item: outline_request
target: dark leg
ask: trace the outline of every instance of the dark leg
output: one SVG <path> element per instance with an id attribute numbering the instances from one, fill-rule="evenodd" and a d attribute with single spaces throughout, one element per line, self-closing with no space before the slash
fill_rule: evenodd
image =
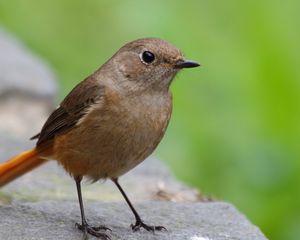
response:
<path id="1" fill-rule="evenodd" d="M 110 230 L 109 228 L 101 226 L 99 227 L 93 227 L 89 226 L 86 220 L 84 210 L 82 198 L 81 189 L 81 183 L 82 177 L 77 177 L 75 179 L 77 190 L 78 197 L 80 208 L 81 214 L 82 224 L 80 224 L 76 223 L 76 227 L 81 230 L 84 234 L 84 239 L 87 240 L 88 238 L 88 233 L 96 237 L 97 237 L 101 238 L 105 240 L 109 240 L 111 239 L 107 234 L 98 232 L 98 231 L 102 229 L 105 230 Z"/>
<path id="2" fill-rule="evenodd" d="M 116 185 L 126 201 L 133 213 L 135 217 L 136 221 L 136 222 L 133 226 L 133 223 L 131 226 L 134 232 L 135 231 L 140 230 L 140 228 L 143 228 L 147 230 L 147 231 L 151 231 L 154 232 L 155 230 L 159 231 L 163 230 L 167 230 L 165 227 L 161 226 L 150 226 L 144 223 L 139 215 L 131 203 L 129 199 L 122 188 L 118 182 L 118 179 L 112 179 L 112 180 Z"/>

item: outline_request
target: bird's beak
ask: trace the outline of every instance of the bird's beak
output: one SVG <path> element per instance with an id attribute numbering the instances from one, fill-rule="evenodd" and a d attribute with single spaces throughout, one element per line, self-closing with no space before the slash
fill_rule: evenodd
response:
<path id="1" fill-rule="evenodd" d="M 184 59 L 177 61 L 177 63 L 175 64 L 175 68 L 181 69 L 184 68 L 192 68 L 200 66 L 200 64 L 195 61 L 189 60 L 185 60 Z"/>

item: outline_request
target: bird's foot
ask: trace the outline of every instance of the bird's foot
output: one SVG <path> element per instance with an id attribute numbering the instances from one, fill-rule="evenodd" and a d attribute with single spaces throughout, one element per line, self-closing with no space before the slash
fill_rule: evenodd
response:
<path id="1" fill-rule="evenodd" d="M 163 226 L 153 226 L 145 224 L 142 220 L 137 220 L 135 224 L 131 224 L 131 227 L 134 232 L 140 230 L 142 228 L 143 228 L 148 231 L 154 232 L 157 231 L 167 231 L 167 229 Z"/>
<path id="2" fill-rule="evenodd" d="M 100 238 L 104 240 L 111 240 L 111 237 L 107 234 L 103 232 L 98 232 L 102 230 L 105 231 L 113 231 L 109 228 L 104 226 L 93 227 L 87 224 L 88 223 L 82 224 L 80 224 L 76 223 L 76 227 L 83 232 L 84 236 L 84 240 L 87 240 L 88 238 L 88 234 L 90 234 L 96 237 Z"/>

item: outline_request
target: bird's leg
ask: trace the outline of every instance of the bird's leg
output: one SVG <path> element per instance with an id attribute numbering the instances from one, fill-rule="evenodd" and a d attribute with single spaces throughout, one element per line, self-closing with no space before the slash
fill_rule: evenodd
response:
<path id="1" fill-rule="evenodd" d="M 89 226 L 86 220 L 84 210 L 82 198 L 81 187 L 81 183 L 82 177 L 76 177 L 75 179 L 77 190 L 78 197 L 81 215 L 82 222 L 81 224 L 77 223 L 76 222 L 76 227 L 83 232 L 84 236 L 84 240 L 87 240 L 88 238 L 88 234 L 90 234 L 96 237 L 97 237 L 101 238 L 105 240 L 109 240 L 111 239 L 108 235 L 104 233 L 98 232 L 100 230 L 110 230 L 110 229 L 104 226 L 94 227 Z"/>
<path id="2" fill-rule="evenodd" d="M 139 228 L 144 228 L 145 230 L 154 232 L 155 230 L 158 231 L 167 230 L 165 227 L 161 226 L 154 226 L 148 225 L 144 223 L 139 215 L 131 203 L 129 199 L 122 188 L 118 182 L 118 179 L 112 179 L 112 180 L 116 185 L 121 193 L 135 216 L 136 222 L 133 226 L 133 224 L 131 224 L 131 227 L 133 231 L 137 231 L 141 229 Z"/>

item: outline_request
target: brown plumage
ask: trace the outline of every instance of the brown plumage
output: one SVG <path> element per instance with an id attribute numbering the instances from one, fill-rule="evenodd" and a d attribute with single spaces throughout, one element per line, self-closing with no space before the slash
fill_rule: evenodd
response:
<path id="1" fill-rule="evenodd" d="M 136 218 L 136 223 L 132 228 L 136 230 L 142 227 L 148 230 L 163 230 L 161 226 L 149 226 L 143 223 L 116 180 L 122 175 L 137 165 L 153 152 L 163 136 L 167 127 L 172 112 L 172 98 L 169 88 L 172 80 L 180 69 L 199 66 L 196 62 L 185 60 L 180 51 L 172 45 L 162 40 L 154 38 L 146 38 L 131 42 L 122 47 L 116 54 L 94 73 L 76 86 L 49 117 L 39 134 L 32 138 L 38 138 L 36 148 L 27 160 L 23 156 L 22 161 L 17 157 L 4 164 L 0 165 L 0 169 L 3 173 L 0 177 L 0 186 L 38 165 L 47 159 L 55 159 L 76 181 L 82 216 L 82 224 L 77 227 L 87 233 L 108 239 L 108 235 L 98 232 L 86 223 L 81 199 L 80 182 L 82 178 L 86 176 L 94 181 L 101 179 L 110 178 L 115 182 L 131 208 Z M 17 172 L 7 166 L 17 164 L 22 170 Z M 28 165 L 29 160 L 33 163 Z"/>

